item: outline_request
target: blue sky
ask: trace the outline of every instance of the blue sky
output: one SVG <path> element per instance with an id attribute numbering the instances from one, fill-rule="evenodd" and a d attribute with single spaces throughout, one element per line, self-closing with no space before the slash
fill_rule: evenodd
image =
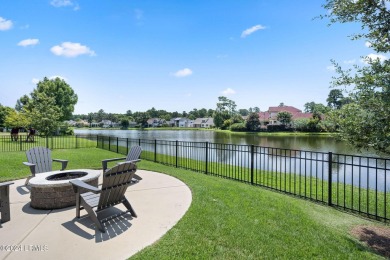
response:
<path id="1" fill-rule="evenodd" d="M 17 99 L 33 90 L 38 80 L 60 76 L 78 93 L 79 101 L 75 108 L 75 114 L 96 112 L 101 109 L 108 113 L 124 113 L 128 110 L 144 111 L 153 107 L 173 112 L 189 111 L 195 108 L 215 108 L 218 96 L 224 95 L 236 102 L 238 108 L 259 107 L 263 111 L 282 102 L 303 109 L 304 103 L 312 101 L 326 104 L 331 78 L 334 74 L 330 60 L 334 59 L 346 68 L 354 64 L 361 64 L 361 56 L 374 53 L 363 41 L 352 41 L 347 37 L 361 28 L 357 24 L 327 26 L 328 20 L 312 19 L 327 12 L 321 6 L 326 0 L 242 0 L 201 0 L 193 1 L 171 0 L 164 1 L 140 0 L 37 0 L 33 1 L 19 0 L 0 0 L 0 104 L 14 107 Z"/>

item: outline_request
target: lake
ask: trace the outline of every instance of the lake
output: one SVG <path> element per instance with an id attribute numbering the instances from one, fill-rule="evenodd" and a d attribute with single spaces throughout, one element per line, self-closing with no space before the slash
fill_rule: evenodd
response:
<path id="1" fill-rule="evenodd" d="M 73 131 L 77 134 L 103 135 L 134 139 L 162 140 L 200 142 L 223 143 L 227 144 L 248 145 L 252 145 L 277 148 L 302 150 L 322 152 L 330 152 L 342 154 L 360 155 L 367 156 L 377 156 L 374 151 L 361 150 L 360 152 L 351 146 L 344 142 L 339 141 L 332 137 L 328 136 L 315 135 L 301 136 L 297 135 L 285 136 L 261 136 L 249 134 L 244 135 L 240 134 L 222 132 L 190 130 L 100 130 L 76 129 Z"/>
<path id="2" fill-rule="evenodd" d="M 351 184 L 361 188 L 369 188 L 381 191 L 390 189 L 389 163 L 385 160 L 363 158 L 359 156 L 377 157 L 373 151 L 358 151 L 346 143 L 337 140 L 331 136 L 315 135 L 260 136 L 249 134 L 240 134 L 210 131 L 188 130 L 99 130 L 75 129 L 75 134 L 85 134 L 120 137 L 119 145 L 124 147 L 128 146 L 125 138 L 147 140 L 158 140 L 158 142 L 143 141 L 142 146 L 144 151 L 155 152 L 168 155 L 183 157 L 206 162 L 205 144 L 186 144 L 179 142 L 180 149 L 174 148 L 177 143 L 167 141 L 198 142 L 209 142 L 208 157 L 207 161 L 223 163 L 229 165 L 249 168 L 253 159 L 255 169 L 263 170 L 288 174 L 298 174 L 328 180 L 328 152 L 332 152 L 332 174 L 336 181 Z M 255 150 L 252 161 L 250 149 L 247 145 L 259 146 Z M 102 141 L 114 146 L 118 144 L 115 139 Z M 357 156 L 345 156 L 341 154 L 352 155 Z M 273 148 L 283 148 L 281 150 Z"/>

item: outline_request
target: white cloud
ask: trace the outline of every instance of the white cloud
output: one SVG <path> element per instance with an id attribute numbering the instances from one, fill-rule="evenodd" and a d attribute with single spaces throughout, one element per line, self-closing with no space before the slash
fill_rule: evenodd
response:
<path id="1" fill-rule="evenodd" d="M 368 63 L 370 59 L 374 61 L 378 59 L 382 62 L 383 62 L 383 61 L 388 59 L 389 58 L 385 56 L 380 54 L 372 54 L 374 53 L 367 55 L 365 58 L 361 59 L 361 62 L 364 63 L 368 64 Z"/>
<path id="2" fill-rule="evenodd" d="M 48 79 L 52 80 L 58 78 L 60 78 L 62 80 L 67 81 L 67 78 L 61 76 L 56 75 L 48 77 Z M 33 78 L 32 81 L 32 83 L 36 85 L 37 84 L 41 81 L 41 80 L 37 78 Z"/>
<path id="3" fill-rule="evenodd" d="M 192 70 L 188 68 L 184 68 L 184 69 L 178 71 L 172 74 L 176 77 L 185 77 L 189 76 L 193 74 Z"/>
<path id="4" fill-rule="evenodd" d="M 53 0 L 49 3 L 53 6 L 56 7 L 73 7 L 73 11 L 74 10 L 76 11 L 80 9 L 79 5 L 71 0 Z"/>
<path id="5" fill-rule="evenodd" d="M 346 60 L 345 59 L 344 64 L 352 64 L 356 63 L 356 60 L 354 59 L 350 60 Z"/>
<path id="6" fill-rule="evenodd" d="M 39 39 L 26 39 L 21 41 L 16 45 L 24 47 L 32 45 L 37 45 L 39 43 Z"/>
<path id="7" fill-rule="evenodd" d="M 224 90 L 223 89 L 222 94 L 227 96 L 232 95 L 236 93 L 236 91 L 230 88 L 228 88 Z"/>
<path id="8" fill-rule="evenodd" d="M 0 18 L 0 31 L 3 31 L 8 30 L 12 28 L 13 24 L 11 20 L 7 20 L 1 17 Z"/>
<path id="9" fill-rule="evenodd" d="M 366 47 L 370 48 L 372 45 L 370 42 L 366 41 L 365 44 Z"/>
<path id="10" fill-rule="evenodd" d="M 38 84 L 40 80 L 36 78 L 33 78 L 32 81 L 33 84 Z"/>
<path id="11" fill-rule="evenodd" d="M 72 57 L 76 57 L 80 55 L 84 55 L 95 56 L 95 52 L 88 47 L 80 44 L 81 43 L 64 42 L 60 45 L 52 46 L 51 51 L 52 53 L 58 56 Z"/>
<path id="12" fill-rule="evenodd" d="M 266 27 L 261 25 L 256 25 L 243 31 L 241 35 L 241 38 L 244 38 L 257 31 L 260 30 L 266 29 Z"/>
<path id="13" fill-rule="evenodd" d="M 334 71 L 337 69 L 333 66 L 335 65 L 330 65 L 325 68 L 329 71 Z"/>
<path id="14" fill-rule="evenodd" d="M 61 7 L 72 6 L 74 5 L 72 1 L 70 0 L 53 0 L 49 3 L 53 6 L 56 7 Z"/>
<path id="15" fill-rule="evenodd" d="M 67 78 L 61 76 L 55 75 L 48 78 L 51 80 L 58 78 L 62 80 L 67 81 Z"/>

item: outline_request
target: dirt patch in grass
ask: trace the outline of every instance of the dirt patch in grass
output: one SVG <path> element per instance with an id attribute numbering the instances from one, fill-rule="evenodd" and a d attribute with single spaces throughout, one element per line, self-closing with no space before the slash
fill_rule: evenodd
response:
<path id="1" fill-rule="evenodd" d="M 358 226 L 351 229 L 351 234 L 363 242 L 369 247 L 380 254 L 390 259 L 390 227 L 368 226 Z"/>

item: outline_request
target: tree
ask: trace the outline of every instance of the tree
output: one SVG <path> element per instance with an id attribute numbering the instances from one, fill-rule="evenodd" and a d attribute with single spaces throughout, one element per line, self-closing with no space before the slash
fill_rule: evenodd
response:
<path id="1" fill-rule="evenodd" d="M 42 135 L 46 136 L 50 136 L 54 134 L 57 130 L 60 124 L 60 120 L 62 117 L 61 108 L 56 105 L 55 97 L 51 96 L 47 96 L 44 92 L 43 94 L 38 92 L 33 95 L 31 103 L 30 110 L 24 112 L 31 121 L 31 125 L 37 129 Z"/>
<path id="2" fill-rule="evenodd" d="M 93 120 L 93 113 L 89 113 L 88 115 L 88 119 L 89 127 L 91 128 Z"/>
<path id="3" fill-rule="evenodd" d="M 48 98 L 53 98 L 53 104 L 59 108 L 60 116 L 58 120 L 62 121 L 71 119 L 75 104 L 77 103 L 78 99 L 77 95 L 75 94 L 73 90 L 63 79 L 57 78 L 53 79 L 49 79 L 45 77 L 42 81 L 38 82 L 37 86 L 31 94 L 31 99 L 40 99 L 43 97 L 38 97 L 39 94 L 44 94 Z M 31 101 L 26 105 L 29 106 L 26 110 L 31 110 Z"/>
<path id="4" fill-rule="evenodd" d="M 120 122 L 121 128 L 123 129 L 127 129 L 129 126 L 129 120 L 125 118 L 122 118 Z"/>
<path id="5" fill-rule="evenodd" d="M 223 96 L 219 96 L 221 97 L 218 97 L 217 107 L 213 115 L 214 121 L 215 126 L 219 128 L 223 127 L 225 121 L 229 119 L 234 115 L 236 114 L 236 106 L 235 102 Z"/>
<path id="6" fill-rule="evenodd" d="M 22 127 L 27 128 L 31 123 L 31 122 L 28 118 L 25 113 L 19 112 L 15 110 L 12 109 L 8 111 L 8 112 L 4 119 L 4 125 L 9 128 L 18 127 Z"/>
<path id="7" fill-rule="evenodd" d="M 372 148 L 383 153 L 390 154 L 390 126 L 388 122 L 390 122 L 390 60 L 377 58 L 365 57 L 366 66 L 354 66 L 354 70 L 350 69 L 344 70 L 335 62 L 333 62 L 338 76 L 334 78 L 332 83 L 333 87 L 344 87 L 349 86 L 353 87 L 350 97 L 353 102 L 343 106 L 339 111 L 332 111 L 331 117 L 338 127 L 339 137 L 351 143 L 358 148 Z M 389 39 L 390 29 L 390 13 L 387 7 L 388 1 L 380 0 L 358 0 L 354 1 L 350 0 L 327 0 L 324 8 L 328 10 L 328 14 L 321 17 L 325 18 L 329 18 L 331 23 L 343 23 L 356 22 L 361 24 L 362 29 L 352 37 L 352 40 L 361 39 L 366 39 L 371 48 L 378 53 L 377 57 L 383 53 L 388 53 L 390 50 L 390 43 Z"/>
<path id="8" fill-rule="evenodd" d="M 141 127 L 142 128 L 146 126 L 147 125 L 147 121 L 150 117 L 150 115 L 148 113 L 144 112 L 137 112 L 133 114 L 135 122 L 139 124 Z"/>
<path id="9" fill-rule="evenodd" d="M 250 113 L 246 121 L 246 127 L 248 131 L 257 131 L 260 127 L 260 123 L 259 114 L 257 113 Z"/>
<path id="10" fill-rule="evenodd" d="M 100 122 L 105 119 L 107 115 L 104 111 L 103 109 L 100 109 L 97 113 L 95 117 L 98 123 L 99 122 Z"/>
<path id="11" fill-rule="evenodd" d="M 230 115 L 234 115 L 236 112 L 236 107 L 237 107 L 234 101 L 227 98 L 223 96 L 219 96 L 221 97 L 218 97 L 219 102 L 217 102 L 217 109 L 219 112 L 223 112 L 225 111 Z"/>
<path id="12" fill-rule="evenodd" d="M 292 114 L 288 112 L 284 111 L 277 113 L 277 119 L 281 124 L 286 126 L 291 123 L 292 118 Z"/>
<path id="13" fill-rule="evenodd" d="M 282 101 L 279 105 L 279 107 L 284 107 L 285 106 L 283 102 Z"/>
<path id="14" fill-rule="evenodd" d="M 146 111 L 150 116 L 152 118 L 158 118 L 159 116 L 158 112 L 153 106 L 152 108 Z"/>
<path id="15" fill-rule="evenodd" d="M 330 92 L 326 101 L 327 101 L 328 107 L 330 107 L 334 109 L 339 109 L 343 106 L 345 102 L 344 100 L 345 100 L 342 90 L 338 89 L 332 89 Z"/>
<path id="16" fill-rule="evenodd" d="M 327 114 L 325 113 L 329 112 L 330 108 L 320 103 L 316 103 L 312 101 L 313 102 L 308 102 L 304 104 L 304 111 L 305 113 L 322 114 Z"/>
<path id="17" fill-rule="evenodd" d="M 212 117 L 215 111 L 212 109 L 208 109 L 207 111 L 207 115 L 208 117 Z"/>
<path id="18" fill-rule="evenodd" d="M 18 98 L 17 102 L 15 106 L 15 110 L 20 112 L 21 110 L 22 112 L 23 107 L 27 105 L 29 103 L 30 99 L 27 95 L 22 96 L 19 100 Z"/>
<path id="19" fill-rule="evenodd" d="M 249 113 L 248 109 L 239 109 L 239 114 L 242 116 L 248 116 L 249 114 Z"/>
<path id="20" fill-rule="evenodd" d="M 14 111 L 13 109 L 9 107 L 3 106 L 0 104 L 0 126 L 4 126 L 5 124 L 5 120 L 8 114 L 12 112 L 13 111 Z"/>

